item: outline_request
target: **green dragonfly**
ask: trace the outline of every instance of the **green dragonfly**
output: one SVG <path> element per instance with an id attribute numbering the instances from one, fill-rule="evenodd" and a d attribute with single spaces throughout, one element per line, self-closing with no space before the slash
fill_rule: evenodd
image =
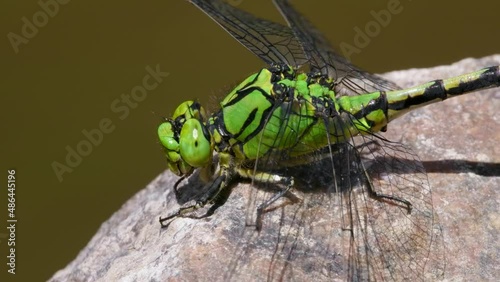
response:
<path id="1" fill-rule="evenodd" d="M 431 192 L 425 171 L 416 154 L 403 144 L 389 141 L 379 134 L 387 129 L 388 123 L 412 109 L 481 89 L 500 86 L 500 67 L 494 66 L 456 77 L 433 81 L 407 89 L 400 89 L 396 84 L 357 68 L 333 50 L 325 38 L 285 0 L 274 0 L 275 5 L 288 23 L 289 27 L 256 17 L 219 0 L 190 0 L 194 4 L 268 65 L 243 81 L 220 102 L 220 108 L 209 115 L 197 101 L 187 101 L 178 106 L 171 118 L 166 118 L 158 128 L 159 139 L 164 148 L 169 170 L 181 177 L 174 187 L 176 193 L 181 182 L 198 168 L 200 178 L 206 183 L 193 204 L 184 205 L 176 212 L 159 220 L 166 227 L 176 218 L 185 217 L 197 218 L 210 216 L 226 199 L 232 185 L 240 179 L 251 179 L 253 188 L 249 190 L 246 223 L 253 230 L 242 237 L 242 250 L 228 267 L 227 279 L 235 280 L 256 269 L 246 257 L 256 253 L 269 256 L 269 265 L 263 277 L 268 280 L 289 280 L 309 272 L 313 278 L 352 280 L 435 280 L 443 277 L 445 266 L 443 241 L 439 221 L 433 208 Z M 283 209 L 279 231 L 270 231 L 271 217 L 277 208 Z M 267 251 L 257 250 L 252 241 L 265 239 L 275 243 Z M 328 220 L 317 221 L 318 214 L 327 215 Z M 318 250 L 319 241 L 327 243 Z M 197 210 L 208 208 L 200 215 Z M 307 253 L 316 253 L 313 259 Z"/>

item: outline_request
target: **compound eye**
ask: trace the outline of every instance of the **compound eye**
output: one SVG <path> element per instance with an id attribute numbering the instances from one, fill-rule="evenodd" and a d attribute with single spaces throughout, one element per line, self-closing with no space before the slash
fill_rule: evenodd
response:
<path id="1" fill-rule="evenodd" d="M 211 143 L 209 139 L 204 135 L 203 130 L 203 126 L 198 120 L 194 119 L 188 119 L 184 124 L 181 130 L 179 142 L 180 148 L 180 152 L 182 159 L 190 165 L 194 167 L 201 167 L 206 165 L 211 159 L 212 152 Z"/>
<path id="2" fill-rule="evenodd" d="M 197 102 L 191 101 L 185 101 L 178 106 L 174 112 L 172 119 L 176 119 L 180 117 L 184 119 L 188 119 L 195 118 L 203 121 L 206 117 L 207 116 L 205 111 L 203 107 Z"/>
<path id="3" fill-rule="evenodd" d="M 163 122 L 158 128 L 157 134 L 162 145 L 169 151 L 178 151 L 178 144 L 174 137 L 175 133 L 171 122 Z"/>
<path id="4" fill-rule="evenodd" d="M 190 108 L 193 103 L 193 101 L 185 101 L 178 106 L 174 112 L 172 119 L 175 119 L 180 116 L 184 116 L 190 112 Z"/>

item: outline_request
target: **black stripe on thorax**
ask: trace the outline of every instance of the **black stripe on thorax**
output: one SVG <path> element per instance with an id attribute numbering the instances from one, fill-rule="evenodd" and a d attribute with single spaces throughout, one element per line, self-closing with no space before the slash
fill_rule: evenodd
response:
<path id="1" fill-rule="evenodd" d="M 244 122 L 243 125 L 237 133 L 233 134 L 228 131 L 224 123 L 224 117 L 223 110 L 225 107 L 232 106 L 237 103 L 243 98 L 250 93 L 254 91 L 259 91 L 266 99 L 272 105 L 263 111 L 262 115 L 262 119 L 266 119 L 272 111 L 276 102 L 274 98 L 259 87 L 251 87 L 246 89 L 237 91 L 238 96 L 222 107 L 222 108 L 216 115 L 218 116 L 217 123 L 216 127 L 220 134 L 227 140 L 232 138 L 237 139 L 246 129 L 254 121 L 257 114 L 258 108 L 256 107 L 252 110 Z M 247 137 L 243 142 L 246 142 L 257 134 L 264 128 L 265 122 L 260 121 L 258 127 L 251 133 Z M 251 105 L 248 106 L 251 107 Z"/>

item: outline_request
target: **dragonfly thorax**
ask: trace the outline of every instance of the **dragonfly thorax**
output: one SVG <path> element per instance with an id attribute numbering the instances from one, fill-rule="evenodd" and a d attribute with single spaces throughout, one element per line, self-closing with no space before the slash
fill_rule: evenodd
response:
<path id="1" fill-rule="evenodd" d="M 220 110 L 212 115 L 208 123 L 210 131 L 215 141 L 215 149 L 219 152 L 229 152 L 240 160 L 255 160 L 269 153 L 269 148 L 285 151 L 297 146 L 297 139 L 289 138 L 289 133 L 286 129 L 280 133 L 278 128 L 287 128 L 286 123 L 293 127 L 298 126 L 301 130 L 291 133 L 308 138 L 317 139 L 309 134 L 318 134 L 314 127 L 321 127 L 324 120 L 337 116 L 337 111 L 335 93 L 331 90 L 332 80 L 315 73 L 299 73 L 286 65 L 274 65 L 251 75 L 230 92 L 220 104 Z M 318 140 L 318 147 L 310 146 L 311 150 L 324 146 L 326 141 Z"/>

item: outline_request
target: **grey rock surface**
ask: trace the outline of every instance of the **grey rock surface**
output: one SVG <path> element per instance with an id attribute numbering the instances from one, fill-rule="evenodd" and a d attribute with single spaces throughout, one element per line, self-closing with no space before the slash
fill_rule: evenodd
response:
<path id="1" fill-rule="evenodd" d="M 493 281 L 500 277 L 500 218 L 499 214 L 500 200 L 500 122 L 500 87 L 454 98 L 416 110 L 389 124 L 385 137 L 391 140 L 401 142 L 413 148 L 426 168 L 432 191 L 434 208 L 441 222 L 445 246 L 446 266 L 444 279 L 448 281 Z M 161 229 L 158 218 L 176 211 L 179 207 L 172 189 L 177 177 L 166 171 L 160 175 L 128 201 L 110 219 L 103 223 L 97 233 L 75 259 L 63 269 L 54 274 L 50 281 L 220 281 L 235 263 L 239 265 L 251 262 L 259 273 L 248 273 L 244 278 L 248 280 L 263 280 L 270 266 L 265 248 L 271 249 L 276 246 L 264 246 L 268 242 L 262 237 L 250 242 L 250 246 L 261 244 L 251 255 L 242 258 L 241 233 L 244 228 L 245 208 L 245 194 L 250 189 L 255 189 L 248 183 L 242 183 L 235 186 L 226 203 L 215 211 L 212 216 L 199 220 L 184 218 L 177 219 L 166 229 Z M 391 72 L 383 76 L 405 88 L 435 79 L 450 77 L 480 69 L 487 66 L 500 65 L 500 54 L 479 59 L 466 59 L 449 66 Z M 313 253 L 306 259 L 294 278 L 298 281 L 322 277 L 324 258 L 315 260 Z M 279 221 L 280 213 L 278 209 L 267 214 L 269 221 Z"/>

